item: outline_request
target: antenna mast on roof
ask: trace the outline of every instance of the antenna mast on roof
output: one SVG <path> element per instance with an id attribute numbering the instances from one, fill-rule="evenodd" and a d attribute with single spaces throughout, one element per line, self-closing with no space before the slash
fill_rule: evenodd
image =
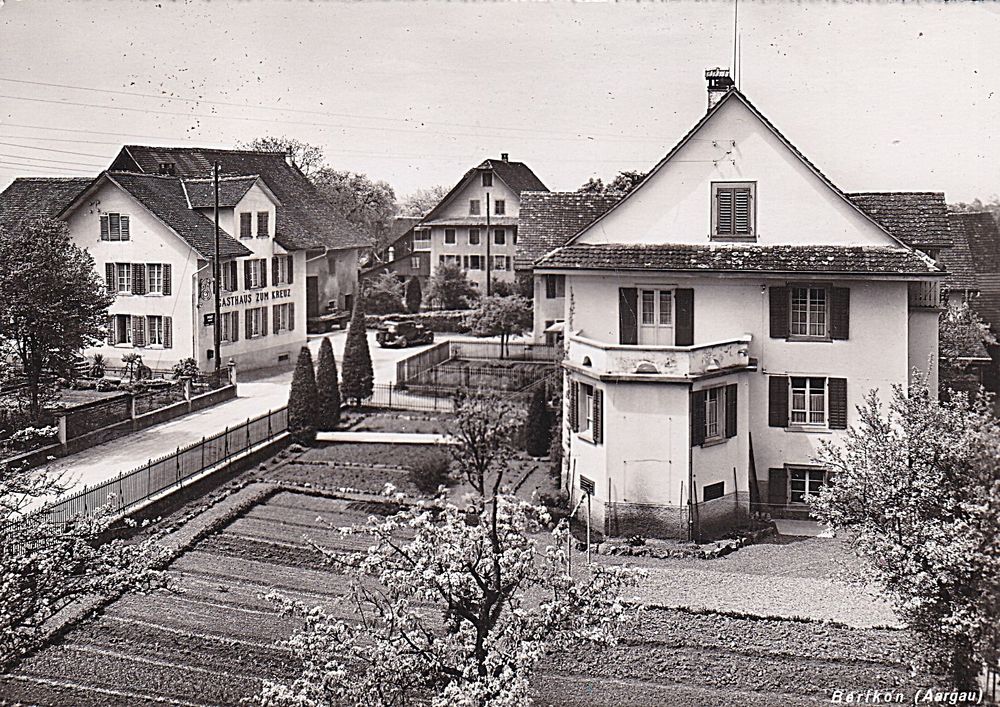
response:
<path id="1" fill-rule="evenodd" d="M 734 23 L 733 46 L 733 77 L 734 83 L 738 89 L 739 88 L 738 49 L 738 4 L 739 0 L 734 0 Z"/>

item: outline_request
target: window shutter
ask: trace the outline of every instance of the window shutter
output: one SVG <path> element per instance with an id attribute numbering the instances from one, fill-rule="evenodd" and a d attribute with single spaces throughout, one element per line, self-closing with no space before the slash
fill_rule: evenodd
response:
<path id="1" fill-rule="evenodd" d="M 689 288 L 681 288 L 674 291 L 676 311 L 675 336 L 675 346 L 692 346 L 694 341 L 694 290 Z"/>
<path id="2" fill-rule="evenodd" d="M 171 264 L 165 262 L 162 266 L 162 293 L 165 295 L 172 295 L 172 284 L 171 279 L 172 271 Z"/>
<path id="3" fill-rule="evenodd" d="M 568 418 L 571 432 L 579 432 L 579 383 L 571 380 L 569 388 L 570 388 Z"/>
<path id="4" fill-rule="evenodd" d="M 248 340 L 253 336 L 252 327 L 252 313 L 249 309 L 245 311 L 245 331 L 246 339 Z"/>
<path id="5" fill-rule="evenodd" d="M 726 386 L 725 395 L 725 434 L 726 438 L 731 438 L 737 435 L 738 429 L 738 384 L 731 384 Z"/>
<path id="6" fill-rule="evenodd" d="M 789 387 L 789 380 L 787 376 L 769 376 L 769 419 L 768 424 L 772 427 L 788 427 Z"/>
<path id="7" fill-rule="evenodd" d="M 251 260 L 244 260 L 244 285 L 245 289 L 251 289 L 252 282 L 251 273 Z"/>
<path id="8" fill-rule="evenodd" d="M 832 429 L 847 429 L 847 380 L 843 378 L 828 378 L 828 385 L 829 407 L 829 427 Z"/>
<path id="9" fill-rule="evenodd" d="M 619 343 L 625 345 L 633 345 L 638 343 L 638 288 L 619 288 Z"/>
<path id="10" fill-rule="evenodd" d="M 268 274 L 267 265 L 267 259 L 260 259 L 261 277 L 261 287 L 265 289 L 268 285 L 267 272 Z"/>
<path id="11" fill-rule="evenodd" d="M 117 292 L 115 272 L 115 263 L 106 263 L 106 286 L 109 292 Z"/>
<path id="12" fill-rule="evenodd" d="M 690 432 L 691 444 L 692 447 L 701 445 L 705 442 L 706 424 L 706 393 L 703 391 L 692 391 L 690 395 L 690 422 L 691 428 Z"/>
<path id="13" fill-rule="evenodd" d="M 734 189 L 734 235 L 749 235 L 752 233 L 751 208 L 751 197 L 749 188 Z"/>
<path id="14" fill-rule="evenodd" d="M 273 311 L 273 332 L 276 336 L 279 332 L 280 314 L 279 309 L 282 305 L 272 305 Z"/>
<path id="15" fill-rule="evenodd" d="M 295 327 L 295 306 L 294 302 L 288 303 L 288 327 L 289 331 L 293 331 Z M 288 271 L 291 272 L 291 270 Z"/>
<path id="16" fill-rule="evenodd" d="M 240 337 L 239 332 L 239 323 L 238 312 L 233 312 L 225 316 L 230 316 L 230 339 L 232 343 L 238 342 Z"/>
<path id="17" fill-rule="evenodd" d="M 114 345 L 117 343 L 116 336 L 115 317 L 110 315 L 107 319 L 108 329 L 106 340 L 109 345 Z"/>
<path id="18" fill-rule="evenodd" d="M 287 284 L 293 284 L 294 280 L 293 272 L 294 270 L 294 258 L 292 254 L 287 256 Z"/>
<path id="19" fill-rule="evenodd" d="M 121 240 L 130 240 L 130 217 L 123 214 L 120 218 L 120 224 Z"/>
<path id="20" fill-rule="evenodd" d="M 733 190 L 726 188 L 717 189 L 716 235 L 729 235 L 733 234 Z"/>
<path id="21" fill-rule="evenodd" d="M 164 348 L 172 348 L 172 317 L 168 316 L 163 316 L 163 344 Z"/>
<path id="22" fill-rule="evenodd" d="M 100 240 L 105 241 L 110 241 L 109 218 L 107 214 L 102 214 L 100 217 Z"/>
<path id="23" fill-rule="evenodd" d="M 278 284 L 278 276 L 279 272 L 278 261 L 278 256 L 272 256 L 271 261 L 271 268 L 273 275 L 274 280 L 274 284 Z"/>
<path id="24" fill-rule="evenodd" d="M 593 441 L 597 444 L 603 444 L 603 390 L 595 388 L 593 399 L 593 423 L 594 427 L 592 434 Z"/>
<path id="25" fill-rule="evenodd" d="M 145 294 L 147 290 L 146 285 L 146 269 L 144 264 L 133 264 L 132 285 L 132 290 L 133 294 Z"/>
<path id="26" fill-rule="evenodd" d="M 785 468 L 769 468 L 768 491 L 768 504 L 773 508 L 786 506 L 788 502 L 787 476 L 787 472 Z"/>
<path id="27" fill-rule="evenodd" d="M 849 339 L 849 329 L 850 289 L 835 287 L 831 289 L 831 310 L 830 333 L 831 339 Z"/>
<path id="28" fill-rule="evenodd" d="M 544 275 L 545 279 L 546 299 L 552 299 L 556 298 L 556 281 L 554 276 L 550 275 Z"/>
<path id="29" fill-rule="evenodd" d="M 770 338 L 789 338 L 789 288 L 785 286 L 771 286 L 769 290 L 769 300 L 770 318 L 769 332 Z"/>
<path id="30" fill-rule="evenodd" d="M 260 309 L 261 313 L 261 335 L 266 336 L 268 332 L 268 311 L 267 307 L 263 307 Z"/>
<path id="31" fill-rule="evenodd" d="M 136 347 L 143 347 L 143 329 L 144 317 L 140 316 L 131 316 L 132 340 L 132 344 Z"/>

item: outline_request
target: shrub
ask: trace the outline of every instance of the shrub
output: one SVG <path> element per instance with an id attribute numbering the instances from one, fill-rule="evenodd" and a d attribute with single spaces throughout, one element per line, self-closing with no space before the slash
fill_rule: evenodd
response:
<path id="1" fill-rule="evenodd" d="M 197 362 L 194 358 L 185 358 L 173 366 L 173 378 L 192 377 L 197 377 L 200 373 L 200 369 Z"/>
<path id="2" fill-rule="evenodd" d="M 355 406 L 360 406 L 362 400 L 371 396 L 373 392 L 374 376 L 370 352 L 365 327 L 362 301 L 358 299 L 355 304 L 346 339 L 341 386 L 341 394 L 344 399 L 354 402 Z"/>
<path id="3" fill-rule="evenodd" d="M 525 429 L 525 452 L 534 457 L 544 457 L 549 453 L 551 441 L 551 420 L 546 401 L 545 385 L 541 385 L 534 390 L 530 401 Z"/>
<path id="4" fill-rule="evenodd" d="M 119 381 L 107 378 L 102 378 L 96 382 L 95 389 L 98 392 L 111 392 L 119 389 Z"/>
<path id="5" fill-rule="evenodd" d="M 337 366 L 331 342 L 328 337 L 324 337 L 320 347 L 316 380 L 318 396 L 318 407 L 317 429 L 324 431 L 331 431 L 336 429 L 339 424 L 341 416 L 341 398 L 339 386 Z"/>
<path id="6" fill-rule="evenodd" d="M 300 351 L 291 385 L 288 409 L 288 431 L 297 441 L 303 444 L 312 444 L 315 440 L 319 405 L 316 381 L 311 354 L 307 346 L 303 346 Z"/>
<path id="7" fill-rule="evenodd" d="M 638 547 L 642 546 L 646 544 L 646 539 L 641 535 L 637 534 L 633 534 L 626 537 L 625 542 L 628 546 L 633 547 Z"/>
<path id="8" fill-rule="evenodd" d="M 365 310 L 373 313 L 384 314 L 403 312 L 403 286 L 398 277 L 391 273 L 383 273 L 377 277 L 366 282 L 363 293 L 364 305 Z"/>
<path id="9" fill-rule="evenodd" d="M 405 293 L 405 301 L 407 310 L 411 313 L 415 313 L 419 312 L 422 300 L 422 290 L 419 278 L 413 275 L 406 284 Z"/>
<path id="10" fill-rule="evenodd" d="M 467 309 L 478 297 L 478 293 L 469 280 L 464 270 L 458 264 L 446 264 L 440 266 L 429 282 L 428 299 L 436 304 L 439 308 L 448 309 Z"/>
<path id="11" fill-rule="evenodd" d="M 101 353 L 96 353 L 92 356 L 91 365 L 89 373 L 92 378 L 99 378 L 103 377 L 106 371 L 106 362 L 104 357 Z"/>
<path id="12" fill-rule="evenodd" d="M 435 494 L 441 485 L 447 485 L 450 480 L 450 456 L 444 452 L 439 452 L 433 455 L 416 461 L 410 466 L 409 479 L 420 492 L 426 494 Z"/>

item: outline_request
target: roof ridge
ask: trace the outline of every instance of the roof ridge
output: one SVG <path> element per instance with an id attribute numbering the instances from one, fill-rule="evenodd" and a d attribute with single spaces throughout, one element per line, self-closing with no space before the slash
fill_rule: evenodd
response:
<path id="1" fill-rule="evenodd" d="M 284 158 L 287 153 L 280 151 L 258 150 L 246 150 L 229 148 L 188 147 L 158 146 L 139 144 L 127 144 L 122 147 L 129 148 L 142 148 L 152 150 L 213 152 L 241 154 L 276 155 Z"/>
<path id="2" fill-rule="evenodd" d="M 250 179 L 259 179 L 261 178 L 259 174 L 247 174 L 245 175 L 228 175 L 219 177 L 219 181 L 232 181 Z M 213 182 L 215 178 L 211 177 L 179 177 L 185 182 Z"/>

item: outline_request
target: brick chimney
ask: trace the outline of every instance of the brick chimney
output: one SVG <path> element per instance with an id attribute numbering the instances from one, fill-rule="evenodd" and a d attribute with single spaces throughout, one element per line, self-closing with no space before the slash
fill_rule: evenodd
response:
<path id="1" fill-rule="evenodd" d="M 501 153 L 501 161 L 505 163 L 509 161 L 509 153 L 503 152 L 505 153 Z"/>
<path id="2" fill-rule="evenodd" d="M 708 109 L 711 110 L 734 85 L 729 69 L 724 69 L 718 68 L 706 70 L 705 75 L 708 86 Z"/>

